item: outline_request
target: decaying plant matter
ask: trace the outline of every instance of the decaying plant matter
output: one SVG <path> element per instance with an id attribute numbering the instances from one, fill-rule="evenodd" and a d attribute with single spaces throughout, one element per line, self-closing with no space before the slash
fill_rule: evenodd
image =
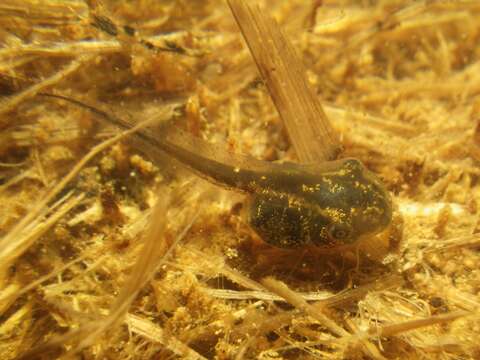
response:
<path id="1" fill-rule="evenodd" d="M 0 5 L 0 178 L 0 232 L 0 358 L 30 357 L 57 358 L 79 352 L 85 357 L 135 358 L 285 358 L 477 358 L 479 326 L 478 218 L 479 182 L 478 157 L 480 4 L 476 2 L 344 1 L 259 1 L 262 11 L 275 18 L 304 63 L 309 87 L 314 88 L 347 156 L 357 157 L 384 180 L 405 223 L 401 249 L 386 256 L 367 256 L 371 250 L 319 253 L 279 250 L 262 243 L 242 220 L 242 198 L 191 175 L 166 156 L 157 164 L 124 139 L 128 135 L 102 125 L 93 114 L 62 102 L 35 96 L 44 91 L 99 103 L 103 109 L 133 119 L 140 125 L 169 117 L 168 103 L 186 103 L 178 127 L 225 148 L 266 160 L 304 160 L 294 149 L 225 1 L 56 1 L 4 0 Z"/>

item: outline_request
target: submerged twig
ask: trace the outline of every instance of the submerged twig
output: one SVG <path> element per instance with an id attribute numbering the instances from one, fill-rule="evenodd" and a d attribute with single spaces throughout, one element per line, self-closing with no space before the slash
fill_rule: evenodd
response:
<path id="1" fill-rule="evenodd" d="M 283 121 L 300 162 L 318 162 L 324 160 L 333 160 L 338 154 L 341 147 L 337 135 L 331 125 L 316 95 L 310 87 L 307 82 L 304 68 L 292 45 L 284 35 L 275 21 L 269 17 L 258 7 L 252 8 L 242 0 L 229 0 L 228 2 L 239 26 L 254 58 L 258 69 L 267 86 L 278 111 Z"/>
<path id="2" fill-rule="evenodd" d="M 301 297 L 296 293 L 288 288 L 285 284 L 279 281 L 272 278 L 267 278 L 262 281 L 263 285 L 269 290 L 281 296 L 282 297 L 294 306 L 303 311 L 318 321 L 327 328 L 335 334 L 339 336 L 344 336 L 348 334 L 347 331 L 342 328 L 333 321 L 324 315 L 319 311 L 310 305 Z"/>
<path id="3" fill-rule="evenodd" d="M 423 327 L 430 326 L 441 323 L 448 322 L 455 320 L 459 318 L 467 316 L 470 312 L 458 310 L 454 312 L 433 316 L 428 318 L 412 320 L 394 324 L 377 327 L 373 327 L 368 330 L 368 334 L 372 336 L 376 336 L 380 337 L 387 336 L 392 336 L 396 334 L 402 333 Z"/>

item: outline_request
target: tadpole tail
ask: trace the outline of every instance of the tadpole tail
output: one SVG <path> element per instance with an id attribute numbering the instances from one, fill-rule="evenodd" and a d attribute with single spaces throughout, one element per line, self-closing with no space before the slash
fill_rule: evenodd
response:
<path id="1" fill-rule="evenodd" d="M 198 148 L 199 156 L 196 151 L 188 150 L 169 141 L 160 135 L 157 137 L 145 129 L 142 129 L 135 133 L 136 137 L 155 150 L 159 149 L 194 171 L 200 176 L 216 183 L 222 186 L 247 192 L 251 192 L 249 184 L 253 183 L 256 177 L 253 171 L 243 169 L 222 163 L 201 155 L 202 152 L 200 144 L 196 144 Z M 60 99 L 68 102 L 85 109 L 101 117 L 105 121 L 122 129 L 127 130 L 131 128 L 132 124 L 114 115 L 78 100 L 61 95 L 46 93 L 39 93 L 38 96 Z"/>

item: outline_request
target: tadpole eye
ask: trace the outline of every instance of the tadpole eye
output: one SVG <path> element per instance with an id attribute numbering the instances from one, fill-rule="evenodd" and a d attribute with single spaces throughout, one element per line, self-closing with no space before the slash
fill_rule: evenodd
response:
<path id="1" fill-rule="evenodd" d="M 333 224 L 329 227 L 328 231 L 329 235 L 332 239 L 338 240 L 342 240 L 348 238 L 350 235 L 351 231 L 350 227 L 347 226 L 342 224 Z"/>

